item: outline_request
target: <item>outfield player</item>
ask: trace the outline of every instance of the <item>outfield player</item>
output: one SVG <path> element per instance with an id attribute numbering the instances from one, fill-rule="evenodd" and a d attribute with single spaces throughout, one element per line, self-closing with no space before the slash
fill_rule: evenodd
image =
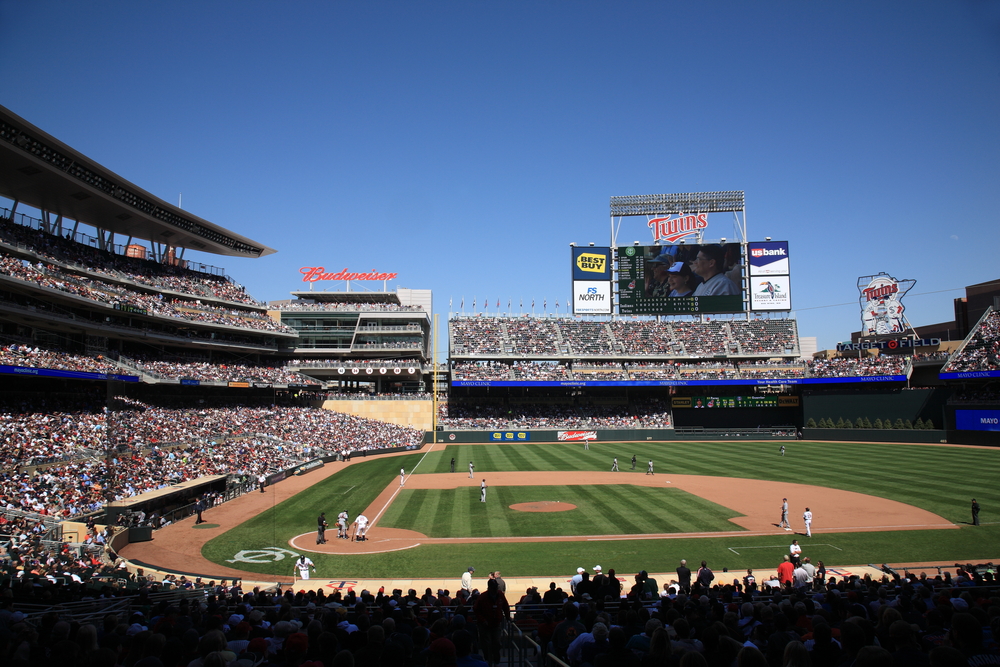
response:
<path id="1" fill-rule="evenodd" d="M 611 471 L 614 472 L 618 472 L 619 470 L 618 464 L 617 457 L 614 457 L 613 461 L 613 465 Z"/>
<path id="2" fill-rule="evenodd" d="M 631 470 L 635 470 L 636 469 L 637 459 L 636 455 L 633 455 L 632 459 L 631 460 Z"/>
<path id="3" fill-rule="evenodd" d="M 307 556 L 303 554 L 299 558 L 294 564 L 293 575 L 298 571 L 299 578 L 303 580 L 310 580 L 310 567 L 314 573 L 315 571 L 315 567 L 313 562 Z"/>
<path id="4" fill-rule="evenodd" d="M 485 503 L 486 502 L 486 498 L 487 486 L 485 480 L 486 479 L 483 479 L 481 485 L 481 502 Z"/>

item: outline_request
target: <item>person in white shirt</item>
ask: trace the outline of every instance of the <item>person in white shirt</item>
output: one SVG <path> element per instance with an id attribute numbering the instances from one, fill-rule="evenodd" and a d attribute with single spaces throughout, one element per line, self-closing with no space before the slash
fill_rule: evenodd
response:
<path id="1" fill-rule="evenodd" d="M 310 580 L 310 567 L 314 573 L 315 571 L 315 567 L 313 562 L 303 553 L 294 564 L 294 571 L 298 572 L 300 580 Z"/>
<path id="2" fill-rule="evenodd" d="M 796 539 L 792 543 L 789 548 L 790 559 L 794 565 L 798 565 L 798 564 L 802 550 Z"/>
<path id="3" fill-rule="evenodd" d="M 365 541 L 367 532 L 369 525 L 369 520 L 365 515 L 359 514 L 355 521 L 357 526 L 355 536 L 355 541 Z"/>
<path id="4" fill-rule="evenodd" d="M 803 518 L 805 525 L 807 537 L 811 537 L 811 525 L 813 518 L 813 514 L 807 506 L 803 515 Z"/>

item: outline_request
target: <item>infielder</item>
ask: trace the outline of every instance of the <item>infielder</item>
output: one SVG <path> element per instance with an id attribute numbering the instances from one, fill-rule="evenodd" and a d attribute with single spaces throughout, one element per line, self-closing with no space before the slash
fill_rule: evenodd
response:
<path id="1" fill-rule="evenodd" d="M 483 479 L 481 485 L 481 502 L 485 503 L 486 501 L 487 486 L 485 480 L 486 479 Z"/>
<path id="2" fill-rule="evenodd" d="M 469 464 L 469 478 L 474 478 L 474 465 L 472 461 L 470 461 Z"/>
<path id="3" fill-rule="evenodd" d="M 807 506 L 803 515 L 803 518 L 805 525 L 807 537 L 811 537 L 811 525 L 813 517 L 813 514 Z"/>
<path id="4" fill-rule="evenodd" d="M 294 564 L 293 573 L 293 578 L 296 570 L 297 571 L 301 580 L 310 580 L 310 567 L 314 573 L 315 571 L 315 567 L 313 562 L 307 556 L 303 554 L 299 558 Z"/>
<path id="5" fill-rule="evenodd" d="M 788 520 L 788 503 L 787 498 L 783 498 L 783 501 L 781 507 L 781 519 L 779 525 L 779 527 L 789 530 L 791 529 Z"/>
<path id="6" fill-rule="evenodd" d="M 646 474 L 649 475 L 654 475 L 653 468 L 653 461 L 649 459 Z"/>
<path id="7" fill-rule="evenodd" d="M 633 455 L 631 462 L 632 465 L 631 470 L 635 470 L 636 469 L 637 459 L 636 455 Z"/>
<path id="8" fill-rule="evenodd" d="M 616 456 L 613 460 L 613 465 L 611 471 L 614 472 L 618 472 L 619 470 L 617 458 Z"/>

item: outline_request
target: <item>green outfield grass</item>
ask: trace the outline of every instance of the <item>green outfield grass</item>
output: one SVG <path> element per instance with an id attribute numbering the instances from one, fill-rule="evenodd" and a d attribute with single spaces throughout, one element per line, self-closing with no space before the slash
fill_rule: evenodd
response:
<path id="1" fill-rule="evenodd" d="M 422 460 L 415 474 L 449 471 L 451 457 L 456 457 L 456 475 L 466 475 L 470 459 L 475 463 L 477 478 L 493 471 L 530 470 L 608 470 L 615 455 L 624 475 L 645 473 L 645 461 L 653 458 L 658 474 L 676 473 L 776 480 L 845 489 L 880 496 L 921 507 L 964 526 L 958 530 L 906 531 L 822 535 L 822 517 L 816 517 L 814 538 L 804 541 L 808 554 L 831 565 L 940 560 L 1000 560 L 1000 450 L 908 445 L 798 442 L 786 443 L 787 456 L 779 457 L 776 442 L 707 442 L 703 443 L 592 443 L 587 451 L 582 444 L 452 445 L 434 453 L 365 461 L 331 477 L 207 543 L 202 553 L 213 562 L 263 574 L 289 576 L 290 560 L 259 564 L 227 562 L 240 550 L 288 546 L 289 538 L 315 529 L 315 517 L 321 510 L 331 514 L 346 508 L 353 517 L 397 477 L 401 465 L 409 472 Z M 709 560 L 719 570 L 774 567 L 787 547 L 788 534 L 771 537 L 733 537 L 653 540 L 639 539 L 538 543 L 465 544 L 423 546 L 400 552 L 365 556 L 312 556 L 322 577 L 456 577 L 471 564 L 482 570 L 501 569 L 509 576 L 572 574 L 577 566 L 598 563 L 621 572 L 672 570 L 680 558 Z M 601 534 L 597 531 L 563 528 L 572 512 L 549 515 L 521 513 L 515 518 L 481 519 L 509 504 L 534 500 L 529 487 L 491 488 L 486 508 L 479 502 L 477 486 L 449 492 L 406 490 L 384 520 L 432 535 L 458 535 L 468 526 L 468 536 L 522 534 L 536 517 L 561 526 L 547 534 Z M 650 530 L 636 530 L 660 511 L 641 491 L 632 504 L 616 505 L 615 511 L 629 522 L 605 531 L 611 536 Z M 678 527 L 672 530 L 732 530 L 737 526 L 725 522 L 734 512 L 696 498 L 706 515 L 697 520 L 698 528 Z M 644 488 L 625 485 L 613 487 L 557 487 L 560 494 L 628 496 L 626 489 Z M 970 498 L 976 497 L 982 506 L 983 527 L 968 527 Z M 640 461 L 634 474 L 629 471 L 632 454 Z M 808 504 L 808 499 L 789 498 L 794 506 Z M 419 509 L 437 504 L 433 512 Z M 679 527 L 688 519 L 675 517 Z"/>
<path id="2" fill-rule="evenodd" d="M 738 528 L 727 520 L 740 515 L 728 509 L 678 489 L 641 487 L 624 484 L 611 486 L 594 486 L 586 485 L 490 487 L 485 504 L 480 501 L 480 488 L 471 487 L 443 490 L 402 490 L 381 520 L 380 526 L 412 529 L 431 537 L 476 537 L 610 535 L 733 530 Z M 577 509 L 561 512 L 524 512 L 510 509 L 510 505 L 537 501 L 558 501 L 576 505 Z"/>

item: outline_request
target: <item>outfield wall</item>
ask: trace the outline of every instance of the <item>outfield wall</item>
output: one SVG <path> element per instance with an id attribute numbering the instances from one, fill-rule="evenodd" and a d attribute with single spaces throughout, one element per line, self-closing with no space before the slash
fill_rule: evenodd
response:
<path id="1" fill-rule="evenodd" d="M 576 430 L 528 430 L 445 430 L 437 432 L 437 442 L 445 444 L 493 444 L 502 442 L 511 443 L 528 443 L 532 442 L 545 443 L 564 441 L 570 442 L 579 441 L 583 442 L 581 438 L 560 437 L 560 434 L 575 433 L 593 433 L 597 436 L 590 441 L 599 442 L 620 442 L 714 440 L 735 440 L 754 441 L 778 439 L 785 440 L 790 438 L 775 436 L 768 432 L 745 431 L 729 433 L 692 431 L 688 430 L 678 432 L 672 429 Z M 427 432 L 425 442 L 432 442 L 434 437 L 433 433 Z"/>
<path id="2" fill-rule="evenodd" d="M 931 430 L 909 429 L 898 430 L 886 429 L 852 429 L 804 428 L 803 433 L 805 440 L 814 441 L 870 442 L 889 443 L 908 443 L 939 444 L 947 440 L 947 431 L 935 429 Z"/>

